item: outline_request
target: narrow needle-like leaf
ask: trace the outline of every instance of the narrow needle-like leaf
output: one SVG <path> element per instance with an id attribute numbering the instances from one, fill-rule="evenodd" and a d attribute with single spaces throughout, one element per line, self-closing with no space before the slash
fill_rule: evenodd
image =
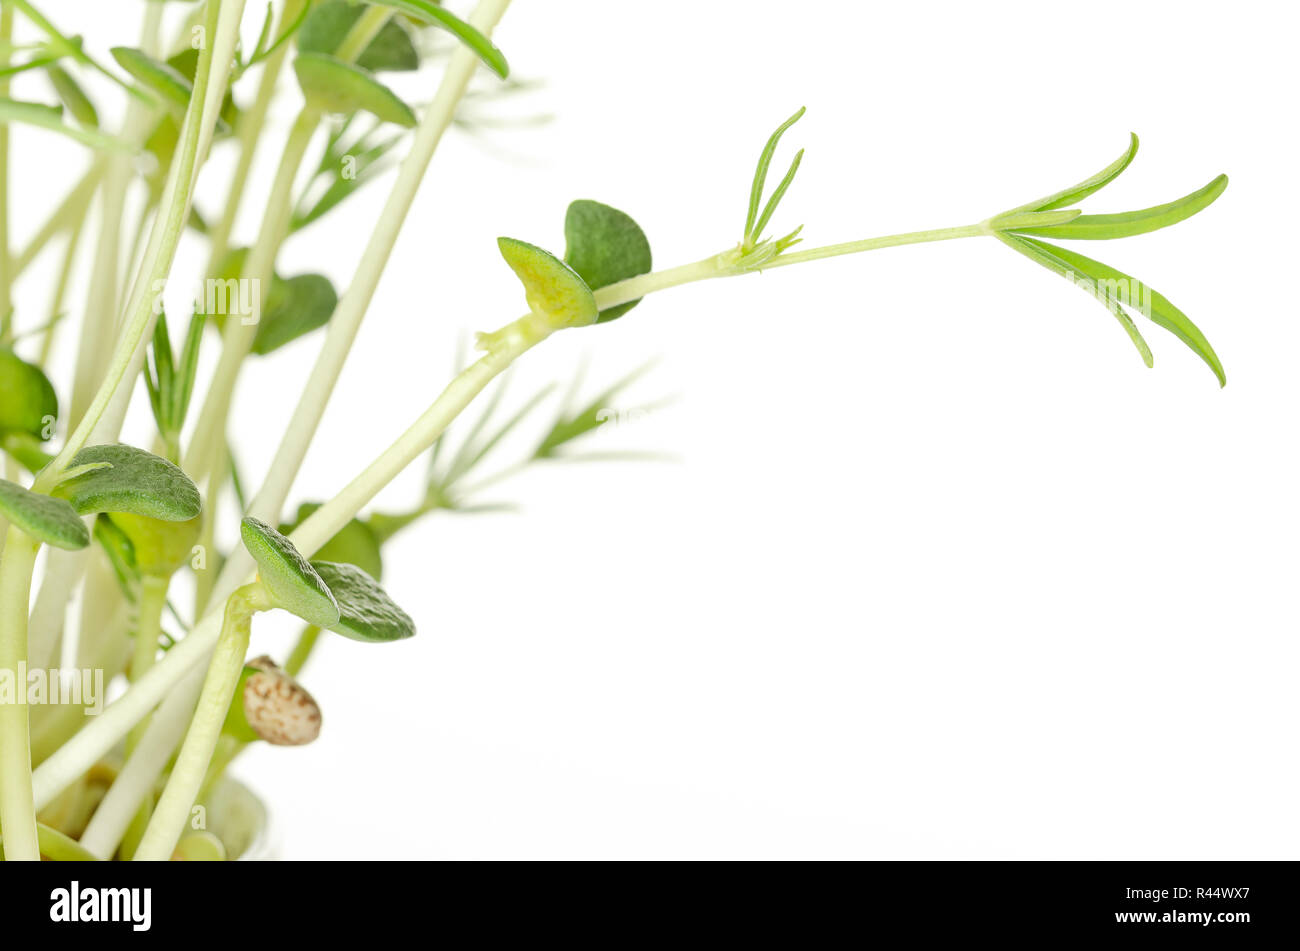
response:
<path id="1" fill-rule="evenodd" d="M 1130 338 L 1148 368 L 1154 367 L 1154 358 L 1149 346 L 1132 319 L 1123 309 L 1117 301 L 1102 301 L 1094 291 L 1093 296 L 1114 315 Z M 1032 246 L 1027 242 L 1013 237 L 998 235 L 999 238 L 1022 254 L 1067 279 L 1071 278 L 1070 267 L 1054 255 L 1040 248 Z"/>
<path id="2" fill-rule="evenodd" d="M 251 66 L 267 58 L 293 35 L 303 23 L 312 8 L 312 4 L 304 3 L 295 18 L 265 50 L 260 49 L 261 39 L 255 48 L 255 52 L 244 68 Z M 268 13 L 272 5 L 268 2 Z"/>
<path id="3" fill-rule="evenodd" d="M 766 226 L 793 180 L 805 151 L 801 149 L 796 154 L 788 171 L 769 199 L 763 211 L 754 227 L 754 238 L 760 238 Z"/>
<path id="4" fill-rule="evenodd" d="M 1226 378 L 1220 361 L 1206 337 L 1186 315 L 1155 289 L 1108 265 L 1064 248 L 1027 237 L 999 236 L 1013 247 L 1021 245 L 1041 252 L 1041 256 L 1026 255 L 1059 272 L 1062 266 L 1067 277 L 1072 272 L 1084 275 L 1097 288 L 1103 289 L 1108 298 L 1117 299 L 1115 289 L 1120 288 L 1132 307 L 1135 299 L 1141 302 L 1141 308 L 1144 315 L 1179 338 L 1209 366 L 1222 386 L 1226 384 Z M 1058 265 L 1047 264 L 1043 256 L 1056 259 Z"/>
<path id="5" fill-rule="evenodd" d="M 1129 146 L 1119 158 L 1094 175 L 1075 185 L 1045 197 L 1018 207 L 1007 213 L 1026 211 L 1047 211 L 1072 205 L 1102 188 L 1121 174 L 1133 160 L 1138 149 L 1139 142 L 1136 134 L 1131 133 Z"/>
<path id="6" fill-rule="evenodd" d="M 58 132 L 94 149 L 129 152 L 138 151 L 135 147 L 121 139 L 92 130 L 67 125 L 62 120 L 62 108 L 48 106 L 43 104 L 0 98 L 0 123 L 21 122 Z"/>
<path id="7" fill-rule="evenodd" d="M 416 19 L 445 29 L 476 53 L 483 62 L 503 79 L 509 74 L 509 66 L 503 53 L 485 36 L 478 30 L 455 16 L 441 6 L 428 0 L 368 0 L 373 4 L 397 9 Z"/>
<path id="8" fill-rule="evenodd" d="M 462 467 L 453 466 L 448 478 L 449 483 L 472 471 L 485 456 L 500 443 L 505 436 L 512 431 L 546 398 L 554 391 L 554 384 L 545 387 L 535 394 L 468 458 Z"/>
<path id="9" fill-rule="evenodd" d="M 196 311 L 191 318 L 174 381 L 174 404 L 173 408 L 177 426 L 184 422 L 193 390 L 206 316 Z"/>
<path id="10" fill-rule="evenodd" d="M 746 243 L 752 244 L 755 234 L 755 224 L 758 217 L 760 204 L 765 184 L 767 172 L 776 148 L 782 135 L 805 114 L 806 107 L 800 107 L 797 112 L 778 127 L 770 137 L 763 149 L 758 162 L 752 184 L 744 234 Z"/>
<path id="11" fill-rule="evenodd" d="M 1062 239 L 1103 240 L 1133 236 L 1165 228 L 1191 217 L 1213 203 L 1227 187 L 1228 179 L 1226 175 L 1219 175 L 1205 186 L 1175 201 L 1140 210 L 1116 214 L 1082 215 L 1064 224 L 1015 229 L 1025 234 Z"/>
<path id="12" fill-rule="evenodd" d="M 470 457 L 478 437 L 493 417 L 509 387 L 509 383 L 513 373 L 508 369 L 501 377 L 486 405 L 466 435 L 450 464 L 444 484 L 448 485 L 467 470 L 466 462 Z"/>
<path id="13" fill-rule="evenodd" d="M 269 37 L 274 17 L 274 10 L 272 2 L 267 2 L 266 11 L 262 25 L 247 62 L 244 67 L 250 66 L 257 61 L 261 54 L 263 46 Z M 311 4 L 305 4 L 304 7 L 309 8 Z"/>
<path id="14" fill-rule="evenodd" d="M 575 439 L 604 425 L 610 417 L 602 415 L 601 411 L 607 409 L 611 399 L 647 372 L 658 361 L 650 360 L 611 385 L 575 413 L 564 409 L 535 451 L 534 458 L 553 458 L 561 448 Z"/>

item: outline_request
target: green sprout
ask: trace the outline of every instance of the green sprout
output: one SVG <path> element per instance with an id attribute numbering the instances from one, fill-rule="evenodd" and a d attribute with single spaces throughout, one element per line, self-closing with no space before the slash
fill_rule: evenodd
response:
<path id="1" fill-rule="evenodd" d="M 1147 284 L 1057 242 L 1113 240 L 1172 226 L 1204 210 L 1225 191 L 1224 175 L 1182 198 L 1133 212 L 1087 214 L 1077 206 L 1130 166 L 1138 139 L 1111 165 L 1081 183 L 973 224 L 804 247 L 802 230 L 774 226 L 803 160 L 798 150 L 772 189 L 768 174 L 802 107 L 766 138 L 751 178 L 740 242 L 720 237 L 708 256 L 655 271 L 650 238 L 629 211 L 585 196 L 570 202 L 550 234 L 469 248 L 518 291 L 521 314 L 497 316 L 447 381 L 381 452 L 314 499 L 296 496 L 300 475 L 419 189 L 450 187 L 427 170 L 449 131 L 484 121 L 463 110 L 465 101 L 523 89 L 492 37 L 511 0 L 479 0 L 464 20 L 432 0 L 273 0 L 247 25 L 238 0 L 185 6 L 177 38 L 162 35 L 163 4 L 142 2 L 139 28 L 102 63 L 27 0 L 0 4 L 0 234 L 8 236 L 9 125 L 22 123 L 46 132 L 41 146 L 89 153 L 85 174 L 49 200 L 49 212 L 0 270 L 0 445 L 8 465 L 0 486 L 0 672 L 59 655 L 68 603 L 81 604 L 78 654 L 113 681 L 115 700 L 93 718 L 81 702 L 40 707 L 0 702 L 0 823 L 6 860 L 154 859 L 219 860 L 238 857 L 234 842 L 187 827 L 191 810 L 213 801 L 231 763 L 251 742 L 287 747 L 316 738 L 321 707 L 298 679 L 315 649 L 356 649 L 359 667 L 414 636 L 417 624 L 382 587 L 390 540 L 431 518 L 510 510 L 489 491 L 536 468 L 597 459 L 655 459 L 650 453 L 594 449 L 645 366 L 588 394 L 582 371 L 565 373 L 517 401 L 508 386 L 513 365 L 560 332 L 582 331 L 592 343 L 652 317 L 645 301 L 665 289 L 904 245 L 989 236 L 1092 293 L 1119 321 L 1148 366 L 1154 363 L 1138 315 L 1175 334 L 1225 381 L 1220 359 L 1190 318 Z M 286 274 L 284 248 L 302 232 L 343 231 L 334 208 L 387 181 L 350 275 Z M 267 402 L 259 387 L 290 347 L 315 350 L 313 368 L 292 386 L 296 402 L 263 471 L 254 473 L 236 416 Z M 223 292 L 215 309 L 203 298 L 175 350 L 158 288 L 190 278 Z M 254 616 L 284 610 L 303 626 L 298 643 L 281 662 L 251 654 Z M 34 319 L 16 288 L 47 248 L 61 255 L 52 292 Z M 409 505 L 381 492 L 421 458 L 427 475 Z M 67 360 L 54 358 L 54 324 L 67 312 L 79 320 Z M 132 445 L 132 400 L 145 390 L 154 426 Z M 85 268 L 86 306 L 79 312 L 63 307 L 64 290 Z M 299 718 L 289 723 L 265 705 L 274 690 L 292 698 Z M 11 79 L 45 78 L 32 99 L 10 96 Z M 387 77 L 397 72 L 430 92 L 411 101 Z M 218 149 L 232 158 L 225 181 L 214 181 L 208 158 Z M 184 240 L 204 248 L 200 268 L 177 254 Z M 234 238 L 245 215 L 256 219 L 246 245 Z M 270 109 L 277 100 L 296 110 L 283 126 Z M 428 31 L 450 39 L 431 51 Z M 438 325 L 419 313 L 418 334 Z"/>

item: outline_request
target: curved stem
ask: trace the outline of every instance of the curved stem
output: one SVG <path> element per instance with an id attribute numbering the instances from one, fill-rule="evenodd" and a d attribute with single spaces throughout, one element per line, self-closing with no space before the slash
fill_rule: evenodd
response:
<path id="1" fill-rule="evenodd" d="M 293 185 L 320 118 L 318 110 L 304 106 L 295 121 L 284 147 L 268 200 L 268 205 L 258 237 L 242 269 L 241 280 L 249 282 L 256 309 L 253 315 L 226 314 L 221 354 L 198 417 L 191 443 L 182 467 L 193 479 L 200 480 L 213 473 L 211 465 L 220 448 L 231 400 L 242 364 L 251 351 L 257 330 L 257 323 L 273 277 L 274 261 L 288 230 L 292 209 Z"/>
<path id="2" fill-rule="evenodd" d="M 408 465 L 431 447 L 434 441 L 487 384 L 527 351 L 546 338 L 518 334 L 502 338 L 499 345 L 456 377 L 422 415 L 386 450 L 332 499 L 320 507 L 289 536 L 302 553 L 313 553 L 329 540 L 385 486 Z"/>
<path id="3" fill-rule="evenodd" d="M 60 644 L 64 629 L 68 607 L 82 578 L 91 551 L 88 547 L 73 551 L 51 549 L 46 552 L 40 587 L 29 618 L 29 663 L 36 668 L 44 668 L 56 659 L 56 651 Z"/>
<path id="4" fill-rule="evenodd" d="M 196 801 L 203 802 L 210 797 L 212 789 L 221 778 L 225 771 L 231 764 L 250 744 L 236 739 L 228 735 L 223 735 L 219 740 L 216 750 L 210 763 Z"/>
<path id="5" fill-rule="evenodd" d="M 8 860 L 39 860 L 33 789 L 28 708 L 26 700 L 27 618 L 31 579 L 39 544 L 13 525 L 8 530 L 4 551 L 0 558 L 0 678 L 9 678 L 13 696 L 8 696 L 0 683 L 0 823 L 5 835 L 6 852 Z"/>
<path id="6" fill-rule="evenodd" d="M 157 653 L 161 628 L 161 616 L 165 606 L 168 588 L 168 578 L 149 575 L 142 577 L 138 608 L 138 615 L 134 649 L 129 669 L 129 678 L 133 681 L 137 680 L 153 666 Z"/>
<path id="7" fill-rule="evenodd" d="M 259 303 L 255 313 L 226 321 L 221 355 L 203 403 L 183 468 L 196 480 L 208 476 L 225 438 L 224 428 L 240 371 L 254 344 L 261 309 L 274 279 L 274 264 L 280 248 L 289 232 L 293 209 L 293 187 L 310 142 L 323 114 L 313 106 L 303 106 L 292 126 L 272 186 L 259 235 L 242 269 L 241 279 L 249 282 L 253 296 Z M 392 15 L 392 11 L 381 7 L 367 9 L 349 31 L 337 50 L 337 58 L 350 63 L 361 53 Z"/>
<path id="8" fill-rule="evenodd" d="M 120 290 L 118 277 L 122 223 L 126 196 L 135 174 L 134 155 L 116 154 L 97 162 L 95 188 L 103 180 L 98 203 L 100 208 L 97 240 L 91 260 L 91 270 L 81 322 L 70 405 L 65 418 L 69 426 L 75 425 L 84 415 L 104 371 L 114 332 Z M 143 142 L 156 118 L 156 110 L 137 100 L 131 100 L 119 135 L 129 143 Z M 150 4 L 145 8 L 141 36 L 142 49 L 155 44 L 161 23 L 161 6 Z M 94 193 L 92 188 L 86 199 L 87 210 Z"/>
<path id="9" fill-rule="evenodd" d="M 62 318 L 62 307 L 84 230 L 84 216 L 74 223 L 68 237 L 58 275 L 48 310 L 48 320 L 42 334 L 38 363 L 43 367 L 48 366 L 58 325 Z"/>
<path id="10" fill-rule="evenodd" d="M 208 13 L 209 36 L 216 37 L 201 50 L 193 89 L 161 207 L 162 211 L 155 223 L 141 272 L 144 279 L 132 292 L 132 303 L 127 312 L 126 328 L 115 349 L 105 377 L 86 412 L 54 460 L 38 477 L 33 489 L 44 492 L 54 484 L 74 455 L 83 447 L 133 365 L 137 367 L 136 354 L 154 323 L 153 295 L 159 283 L 166 278 L 190 210 L 198 163 L 203 145 L 210 139 L 220 105 L 220 95 L 213 108 L 208 84 L 215 76 L 219 92 L 223 93 L 245 0 L 211 0 Z"/>
<path id="11" fill-rule="evenodd" d="M 228 598 L 221 632 L 210 663 L 196 710 L 175 765 L 135 855 L 135 860 L 164 860 L 170 857 L 182 833 L 207 771 L 241 673 L 248 648 L 252 612 L 267 605 L 257 592 L 245 588 Z"/>
<path id="12" fill-rule="evenodd" d="M 479 63 L 478 57 L 461 44 L 453 53 L 435 96 L 422 118 L 409 154 L 403 161 L 396 180 L 347 289 L 330 320 L 323 345 L 261 487 L 249 505 L 249 514 L 262 519 L 277 520 L 299 471 L 407 215 L 441 138 L 453 120 L 456 110 Z M 510 0 L 481 0 L 469 21 L 488 37 L 507 10 Z M 223 577 L 239 578 L 251 564 L 241 549 L 223 571 Z"/>
<path id="13" fill-rule="evenodd" d="M 264 127 L 270 104 L 274 97 L 278 79 L 292 43 L 283 43 L 264 62 L 254 102 L 240 116 L 236 133 L 238 138 L 239 156 L 227 193 L 222 214 L 210 232 L 210 246 L 206 275 L 209 279 L 215 276 L 229 248 L 229 241 Z M 276 27 L 282 30 L 295 21 L 306 0 L 287 0 Z"/>

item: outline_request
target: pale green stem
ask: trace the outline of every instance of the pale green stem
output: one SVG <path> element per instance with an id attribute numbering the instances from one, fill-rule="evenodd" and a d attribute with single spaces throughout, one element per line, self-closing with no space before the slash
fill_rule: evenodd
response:
<path id="1" fill-rule="evenodd" d="M 129 680 L 136 681 L 153 666 L 157 654 L 161 630 L 161 618 L 166 602 L 169 578 L 145 574 L 142 579 L 138 604 L 138 615 L 134 649 L 129 670 Z"/>
<path id="2" fill-rule="evenodd" d="M 209 766 L 199 797 L 199 801 L 206 799 L 215 784 L 234 760 L 248 747 L 249 743 L 230 736 L 222 736 L 215 754 Z M 282 669 L 291 677 L 297 677 L 316 646 L 322 631 L 320 627 L 308 624 L 304 629 Z"/>
<path id="3" fill-rule="evenodd" d="M 431 447 L 434 441 L 487 384 L 526 352 L 546 337 L 532 338 L 522 334 L 512 334 L 500 340 L 496 347 L 460 374 L 402 436 L 332 499 L 323 505 L 291 533 L 290 537 L 299 551 L 313 553 L 328 541 L 385 486 L 413 461 Z"/>
<path id="4" fill-rule="evenodd" d="M 312 441 L 406 217 L 441 138 L 455 117 L 455 112 L 479 63 L 477 56 L 461 45 L 453 53 L 434 97 L 421 120 L 408 156 L 403 160 L 397 178 L 348 287 L 329 322 L 324 343 L 262 485 L 249 506 L 249 514 L 268 520 L 277 520 Z M 510 0 L 482 0 L 469 21 L 489 37 L 509 6 Z M 223 569 L 222 578 L 232 583 L 247 571 L 251 563 L 242 550 L 238 550 Z"/>
<path id="5" fill-rule="evenodd" d="M 146 254 L 140 285 L 133 292 L 126 328 L 115 349 L 107 373 L 84 416 L 80 420 L 58 455 L 36 480 L 35 490 L 48 492 L 75 454 L 85 445 L 131 366 L 136 365 L 136 354 L 154 323 L 153 296 L 156 282 L 165 281 L 190 210 L 197 170 L 197 157 L 215 125 L 217 110 L 209 107 L 208 84 L 215 72 L 222 92 L 229 69 L 228 50 L 221 48 L 221 57 L 214 62 L 213 46 L 224 47 L 223 36 L 229 36 L 232 47 L 244 5 L 243 0 L 211 0 L 207 23 L 210 35 L 218 38 L 201 49 L 195 81 L 157 221 Z"/>
<path id="6" fill-rule="evenodd" d="M 988 233 L 983 224 L 913 232 L 830 245 L 798 252 L 784 252 L 763 268 L 770 269 L 838 256 L 912 244 L 933 242 L 984 235 Z"/>
<path id="7" fill-rule="evenodd" d="M 133 859 L 145 832 L 151 819 L 153 810 L 153 803 L 147 795 L 140 804 L 121 839 L 120 844 L 117 849 L 117 858 L 122 861 L 129 861 Z"/>
<path id="8" fill-rule="evenodd" d="M 83 623 L 76 656 L 70 664 L 77 668 L 104 671 L 104 683 L 108 684 L 126 664 L 128 610 L 126 600 L 121 598 L 108 614 L 95 617 L 95 631 Z M 33 710 L 31 735 L 33 765 L 37 767 L 86 723 L 86 707 L 84 703 L 48 704 Z M 100 571 L 87 576 L 83 601 L 96 597 Z M 36 666 L 34 658 L 28 666 Z"/>
<path id="9" fill-rule="evenodd" d="M 129 306 L 122 316 L 134 315 L 118 342 L 113 362 L 89 411 L 79 420 L 77 428 L 53 462 L 38 476 L 33 489 L 45 492 L 78 449 L 94 436 L 98 442 L 114 440 L 144 357 L 144 342 L 153 328 L 152 296 L 169 267 L 188 215 L 200 164 L 198 156 L 205 155 L 222 101 L 245 0 L 214 0 L 206 6 L 208 42 L 200 52 L 193 92 L 159 206 L 169 211 L 156 219 Z M 148 4 L 143 41 L 147 51 L 157 46 L 158 4 Z M 99 618 L 109 612 L 104 604 L 91 599 L 88 591 L 83 607 Z M 109 601 L 122 600 L 114 588 Z"/>
<path id="10" fill-rule="evenodd" d="M 138 253 L 149 223 L 151 214 L 155 211 L 155 207 L 151 200 L 146 200 L 138 210 L 136 222 L 130 233 L 132 237 L 123 263 L 124 271 L 123 278 L 133 278 L 132 264 L 137 261 Z M 124 279 L 123 284 L 123 293 L 117 304 L 117 313 L 124 313 L 128 302 L 127 296 L 133 284 Z"/>
<path id="11" fill-rule="evenodd" d="M 92 549 L 88 547 L 73 551 L 51 549 L 46 552 L 40 588 L 29 618 L 29 661 L 34 666 L 43 668 L 56 659 L 56 651 L 59 646 L 64 628 L 68 604 L 72 600 Z"/>
<path id="12" fill-rule="evenodd" d="M 209 603 L 216 580 L 218 571 L 214 556 L 217 551 L 215 544 L 215 526 L 221 504 L 221 492 L 225 482 L 223 467 L 214 466 L 214 471 L 206 484 L 200 536 L 198 543 L 204 556 L 203 567 L 195 569 L 194 616 L 201 617 Z M 219 456 L 226 458 L 227 453 L 223 452 Z"/>
<path id="13" fill-rule="evenodd" d="M 47 366 L 52 352 L 55 335 L 62 318 L 62 309 L 72 271 L 76 260 L 76 256 L 84 230 L 84 217 L 77 220 L 70 230 L 48 312 L 48 321 L 42 333 L 40 352 L 38 362 L 43 367 Z"/>
<path id="14" fill-rule="evenodd" d="M 133 683 L 153 666 L 157 654 L 161 630 L 161 617 L 166 601 L 169 578 L 147 575 L 142 578 L 138 606 L 134 648 L 128 676 Z M 122 858 L 130 859 L 151 816 L 151 803 L 147 800 L 141 803 L 122 843 Z M 127 736 L 125 751 L 128 758 L 135 749 L 150 722 L 147 715 Z"/>
<path id="15" fill-rule="evenodd" d="M 273 278 L 274 260 L 288 231 L 292 210 L 293 185 L 320 118 L 318 110 L 306 107 L 301 110 L 290 131 L 268 198 L 268 205 L 259 234 L 241 272 L 241 279 L 249 282 L 256 302 L 254 315 L 225 314 L 222 350 L 197 421 L 182 467 L 195 481 L 216 475 L 211 466 L 219 451 L 235 386 L 244 361 L 251 350 L 257 331 L 259 317 Z"/>
<path id="16" fill-rule="evenodd" d="M 283 667 L 284 671 L 291 677 L 295 677 L 299 674 L 313 650 L 321 633 L 321 629 L 314 625 L 308 625 L 303 631 Z"/>
<path id="17" fill-rule="evenodd" d="M 107 171 L 104 188 L 100 190 L 98 232 L 80 327 L 75 373 L 69 407 L 62 416 L 70 427 L 83 418 L 94 396 L 96 386 L 102 377 L 103 363 L 109 350 L 114 320 L 114 305 L 118 298 L 117 268 L 122 216 L 126 190 L 133 174 L 129 163 L 115 161 Z"/>
<path id="18" fill-rule="evenodd" d="M 321 118 L 321 111 L 309 105 L 301 110 L 290 131 L 271 190 L 259 235 L 245 263 L 240 279 L 250 282 L 253 294 L 259 301 L 257 314 L 251 319 L 228 316 L 223 334 L 222 352 L 200 411 L 189 450 L 182 466 L 193 479 L 199 480 L 212 473 L 212 465 L 225 438 L 224 428 L 241 368 L 252 348 L 257 333 L 257 319 L 274 275 L 274 264 L 281 245 L 289 232 L 293 208 L 294 184 L 307 149 Z M 361 53 L 391 16 L 391 9 L 371 6 L 354 24 L 336 52 L 336 57 L 349 63 Z"/>
<path id="19" fill-rule="evenodd" d="M 39 822 L 37 828 L 39 851 L 41 856 L 52 861 L 94 861 L 95 857 L 81 846 L 78 842 L 59 831 Z M 0 857 L 5 856 L 2 837 L 0 837 Z"/>
<path id="20" fill-rule="evenodd" d="M 252 104 L 240 115 L 236 132 L 238 140 L 239 156 L 227 193 L 222 213 L 209 233 L 210 247 L 206 276 L 214 278 L 229 249 L 229 242 L 265 125 L 269 107 L 275 95 L 277 82 L 288 53 L 293 45 L 291 41 L 281 45 L 264 61 L 256 95 Z M 277 24 L 277 31 L 281 31 L 296 19 L 306 0 L 287 0 Z"/>
<path id="21" fill-rule="evenodd" d="M 39 544 L 12 524 L 8 530 L 4 552 L 0 557 L 0 670 L 10 677 L 15 693 L 13 698 L 0 697 L 0 828 L 4 829 L 7 860 L 39 860 L 35 812 L 29 726 L 29 708 L 26 702 L 26 677 L 20 675 L 27 661 L 27 626 L 31 579 Z"/>
<path id="22" fill-rule="evenodd" d="M 141 581 L 137 610 L 137 619 L 132 657 L 128 671 L 129 681 L 136 682 L 154 665 L 158 651 L 161 632 L 161 617 L 166 604 L 169 581 L 167 577 L 144 575 Z M 148 722 L 147 716 L 127 737 L 127 754 L 133 751 Z"/>
<path id="23" fill-rule="evenodd" d="M 335 51 L 334 56 L 342 61 L 354 62 L 365 50 L 391 17 L 394 11 L 390 8 L 378 6 L 369 6 L 353 26 Z"/>
<path id="24" fill-rule="evenodd" d="M 215 41 L 210 41 L 213 52 L 204 105 L 205 120 L 201 123 L 196 159 L 193 165 L 190 184 L 191 194 L 199 171 L 205 160 L 215 129 L 216 118 L 220 111 L 239 33 L 239 15 L 245 0 L 224 0 L 228 4 L 238 5 L 222 8 Z M 117 388 L 99 422 L 92 431 L 90 440 L 93 444 L 117 441 L 135 386 L 128 385 Z M 151 250 L 142 257 L 132 289 L 132 299 L 155 296 L 159 282 L 147 280 L 147 263 L 153 260 Z M 147 349 L 145 345 L 154 323 L 152 315 L 144 327 L 144 333 L 129 360 L 123 379 L 134 381 L 143 366 Z M 150 249 L 160 238 L 160 230 L 155 223 L 151 236 Z"/>
<path id="25" fill-rule="evenodd" d="M 202 802 L 208 799 L 212 789 L 232 762 L 248 747 L 249 743 L 238 740 L 228 735 L 223 735 L 219 740 L 216 750 L 206 772 L 205 777 L 196 800 Z"/>
<path id="26" fill-rule="evenodd" d="M 102 378 L 113 337 L 119 291 L 118 274 L 122 223 L 126 194 L 135 176 L 134 155 L 116 154 L 104 160 L 106 164 L 100 171 L 104 186 L 100 193 L 99 204 L 100 210 L 98 236 L 91 262 L 91 274 L 81 321 L 71 400 L 63 419 L 71 427 L 82 419 L 94 396 L 96 387 Z M 120 136 L 131 142 L 143 141 L 154 120 L 154 110 L 137 100 L 132 100 L 128 105 Z M 155 41 L 160 28 L 162 13 L 161 4 L 148 4 L 145 9 L 140 44 L 146 46 Z"/>
<path id="27" fill-rule="evenodd" d="M 161 751 L 151 749 L 142 738 L 135 752 L 129 758 L 110 786 L 83 832 L 81 839 L 83 846 L 100 858 L 107 859 L 111 857 L 139 817 L 143 814 L 147 817 L 151 802 L 148 796 L 175 748 L 175 742 Z M 177 714 L 176 728 L 182 731 L 193 711 L 192 702 L 189 708 Z M 149 728 L 156 726 L 159 717 L 155 716 Z M 135 847 L 143 830 L 142 826 L 136 836 Z"/>
<path id="28" fill-rule="evenodd" d="M 197 707 L 174 767 L 135 855 L 136 860 L 166 860 L 170 857 L 184 830 L 213 754 L 243 667 L 248 648 L 252 613 L 270 606 L 260 589 L 243 588 L 228 599 L 221 632 L 214 650 Z"/>
<path id="29" fill-rule="evenodd" d="M 12 276 L 16 279 L 26 269 L 48 242 L 61 232 L 75 224 L 84 220 L 91 201 L 111 161 L 107 156 L 101 153 L 96 155 L 90 167 L 41 226 L 20 252 L 13 257 Z"/>

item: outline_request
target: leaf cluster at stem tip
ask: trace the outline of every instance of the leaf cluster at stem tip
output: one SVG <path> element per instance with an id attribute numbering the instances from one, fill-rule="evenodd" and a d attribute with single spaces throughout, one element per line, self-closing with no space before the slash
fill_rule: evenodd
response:
<path id="1" fill-rule="evenodd" d="M 1109 240 L 1143 234 L 1172 226 L 1204 210 L 1218 198 L 1227 187 L 1227 175 L 1219 175 L 1203 186 L 1176 200 L 1135 211 L 1091 215 L 1069 207 L 1105 187 L 1130 166 L 1138 150 L 1138 136 L 1131 134 L 1128 148 L 1112 163 L 1079 183 L 991 218 L 986 226 L 998 239 L 1034 262 L 1067 279 L 1097 299 L 1116 317 L 1149 368 L 1154 363 L 1152 352 L 1129 311 L 1136 311 L 1180 339 L 1208 365 L 1222 386 L 1227 384 L 1221 361 L 1201 330 L 1176 306 L 1152 287 L 1109 265 L 1042 239 Z"/>

